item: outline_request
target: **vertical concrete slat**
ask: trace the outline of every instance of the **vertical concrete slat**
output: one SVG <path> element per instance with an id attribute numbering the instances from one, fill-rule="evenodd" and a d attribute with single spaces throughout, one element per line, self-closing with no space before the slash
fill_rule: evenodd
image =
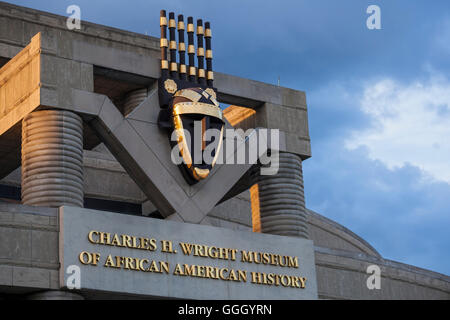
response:
<path id="1" fill-rule="evenodd" d="M 52 207 L 58 207 L 64 205 L 83 207 L 83 126 L 82 119 L 76 114 L 72 112 L 59 110 L 42 110 L 32 112 L 23 119 L 22 124 L 22 202 L 28 205 Z"/>
<path id="2" fill-rule="evenodd" d="M 253 232 L 261 232 L 261 220 L 260 207 L 259 188 L 258 184 L 254 184 L 250 189 L 251 211 L 252 209 L 252 228 Z"/>
<path id="3" fill-rule="evenodd" d="M 260 216 L 260 229 L 262 233 L 266 233 L 303 238 L 308 238 L 308 233 L 306 221 L 302 167 L 302 162 L 300 157 L 292 153 L 279 152 L 279 169 L 277 174 L 273 175 L 259 175 L 258 180 L 259 206 Z M 252 210 L 254 209 L 254 205 L 252 205 Z"/>
<path id="4" fill-rule="evenodd" d="M 144 89 L 138 89 L 130 92 L 126 95 L 124 103 L 124 115 L 128 115 L 130 113 L 140 104 L 146 99 L 148 95 L 147 88 L 142 88 Z"/>

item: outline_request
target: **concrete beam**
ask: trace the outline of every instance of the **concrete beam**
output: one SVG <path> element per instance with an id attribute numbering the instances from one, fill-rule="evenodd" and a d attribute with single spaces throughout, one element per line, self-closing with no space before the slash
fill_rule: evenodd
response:
<path id="1" fill-rule="evenodd" d="M 122 71 L 155 79 L 159 78 L 159 38 L 144 35 L 83 21 L 81 25 L 82 29 L 78 31 L 71 31 L 66 28 L 66 17 L 8 4 L 0 3 L 0 13 L 1 25 L 6 27 L 0 30 L 0 56 L 10 58 L 17 53 L 17 48 L 25 45 L 34 34 L 42 32 L 46 44 L 43 51 L 62 58 L 73 60 L 114 70 Z M 223 102 L 251 107 L 258 107 L 264 102 L 268 102 L 281 105 L 292 106 L 306 105 L 304 92 L 229 75 L 215 71 L 215 84 L 219 91 L 219 97 Z"/>
<path id="2" fill-rule="evenodd" d="M 339 250 L 314 246 L 319 298 L 326 299 L 442 299 L 446 300 L 450 299 L 450 280 L 449 276 L 364 253 Z M 46 208 L 7 204 L 0 204 L 0 241 L 0 288 L 3 293 L 30 293 L 39 290 L 59 289 L 59 255 L 58 250 L 59 236 L 57 214 L 57 209 Z M 367 280 L 367 266 L 374 264 L 380 266 L 382 278 L 382 290 L 368 290 L 365 285 Z M 113 298 L 115 294 L 110 294 L 102 298 Z M 126 216 L 133 221 L 137 217 Z M 225 210 L 231 214 L 231 207 Z M 10 250 L 17 247 L 19 250 Z"/>
<path id="3" fill-rule="evenodd" d="M 187 184 L 178 168 L 170 159 L 171 148 L 167 140 L 167 135 L 158 128 L 157 121 L 159 107 L 157 91 L 153 91 L 145 101 L 138 106 L 128 115 L 124 117 L 113 103 L 105 96 L 79 90 L 73 90 L 67 104 L 71 105 L 68 109 L 84 115 L 87 119 L 91 119 L 89 123 L 99 135 L 107 147 L 149 199 L 156 206 L 163 216 L 167 217 L 175 213 L 185 222 L 200 223 L 212 209 L 244 174 L 253 164 L 234 165 L 222 164 L 216 164 L 208 179 L 191 186 Z M 247 144 L 238 145 L 238 147 L 249 149 Z M 259 134 L 256 129 L 254 134 Z"/>
<path id="4" fill-rule="evenodd" d="M 24 46 L 35 33 L 42 32 L 43 78 L 41 91 L 42 105 L 60 106 L 66 102 L 72 88 L 93 91 L 94 68 L 105 72 L 127 81 L 131 74 L 134 80 L 139 79 L 143 82 L 159 78 L 159 39 L 139 34 L 83 21 L 81 30 L 71 31 L 66 28 L 66 17 L 56 15 L 7 4 L 0 3 L 0 19 L 4 27 L 0 28 L 0 56 L 11 58 Z M 239 105 L 257 109 L 258 117 L 267 121 L 259 121 L 258 126 L 265 126 L 269 128 L 284 128 L 284 123 L 280 126 L 276 119 L 297 120 L 285 134 L 287 151 L 298 154 L 305 160 L 311 155 L 307 121 L 306 99 L 304 92 L 221 73 L 215 71 L 215 85 L 218 90 L 218 97 L 221 102 Z"/>

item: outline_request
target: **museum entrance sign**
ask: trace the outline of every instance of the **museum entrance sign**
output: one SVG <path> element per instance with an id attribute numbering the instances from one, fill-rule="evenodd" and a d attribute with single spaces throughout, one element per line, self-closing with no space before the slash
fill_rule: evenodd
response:
<path id="1" fill-rule="evenodd" d="M 315 269 L 313 244 L 311 240 L 241 231 L 184 223 L 71 207 L 60 207 L 60 288 L 73 288 L 74 284 L 82 290 L 90 290 L 170 298 L 203 299 L 317 299 L 317 287 Z"/>

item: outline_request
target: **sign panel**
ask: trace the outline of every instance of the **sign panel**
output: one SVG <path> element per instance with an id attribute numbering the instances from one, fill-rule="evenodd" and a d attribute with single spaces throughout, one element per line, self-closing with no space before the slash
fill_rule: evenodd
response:
<path id="1" fill-rule="evenodd" d="M 62 288 L 80 287 L 81 290 L 92 290 L 171 298 L 204 299 L 317 299 L 317 287 L 315 269 L 313 243 L 309 240 L 265 234 L 246 232 L 200 225 L 184 223 L 71 207 L 60 207 L 60 284 Z"/>

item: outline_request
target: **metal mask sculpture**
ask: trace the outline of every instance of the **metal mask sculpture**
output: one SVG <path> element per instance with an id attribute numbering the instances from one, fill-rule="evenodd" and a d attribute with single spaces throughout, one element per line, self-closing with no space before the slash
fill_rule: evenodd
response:
<path id="1" fill-rule="evenodd" d="M 216 99 L 217 91 L 213 86 L 211 35 L 210 23 L 206 21 L 204 30 L 202 20 L 197 20 L 197 56 L 198 60 L 197 67 L 195 66 L 194 26 L 192 17 L 188 17 L 187 24 L 188 45 L 187 50 L 190 65 L 186 66 L 185 57 L 186 47 L 184 39 L 185 29 L 183 15 L 178 15 L 178 23 L 175 22 L 175 16 L 173 12 L 169 13 L 169 19 L 167 23 L 166 12 L 162 9 L 160 18 L 161 36 L 160 42 L 161 54 L 161 76 L 159 80 L 159 100 L 161 109 L 158 120 L 159 127 L 168 130 L 169 138 L 172 147 L 178 147 L 183 163 L 179 166 L 188 184 L 194 184 L 207 177 L 214 166 L 222 144 L 224 125 L 222 111 Z M 213 161 L 207 163 L 203 158 L 203 150 L 212 143 L 217 145 L 213 151 Z M 215 129 L 220 132 L 219 141 L 206 141 L 204 134 L 208 129 Z M 178 28 L 178 46 L 174 35 Z M 170 40 L 167 39 L 166 30 L 168 24 Z M 172 141 L 171 136 L 175 131 L 176 141 Z M 168 61 L 167 52 L 168 47 L 170 54 L 170 62 Z M 203 63 L 206 56 L 206 71 Z M 177 63 L 177 50 L 179 54 L 179 63 Z M 193 152 L 198 149 L 202 152 Z"/>

